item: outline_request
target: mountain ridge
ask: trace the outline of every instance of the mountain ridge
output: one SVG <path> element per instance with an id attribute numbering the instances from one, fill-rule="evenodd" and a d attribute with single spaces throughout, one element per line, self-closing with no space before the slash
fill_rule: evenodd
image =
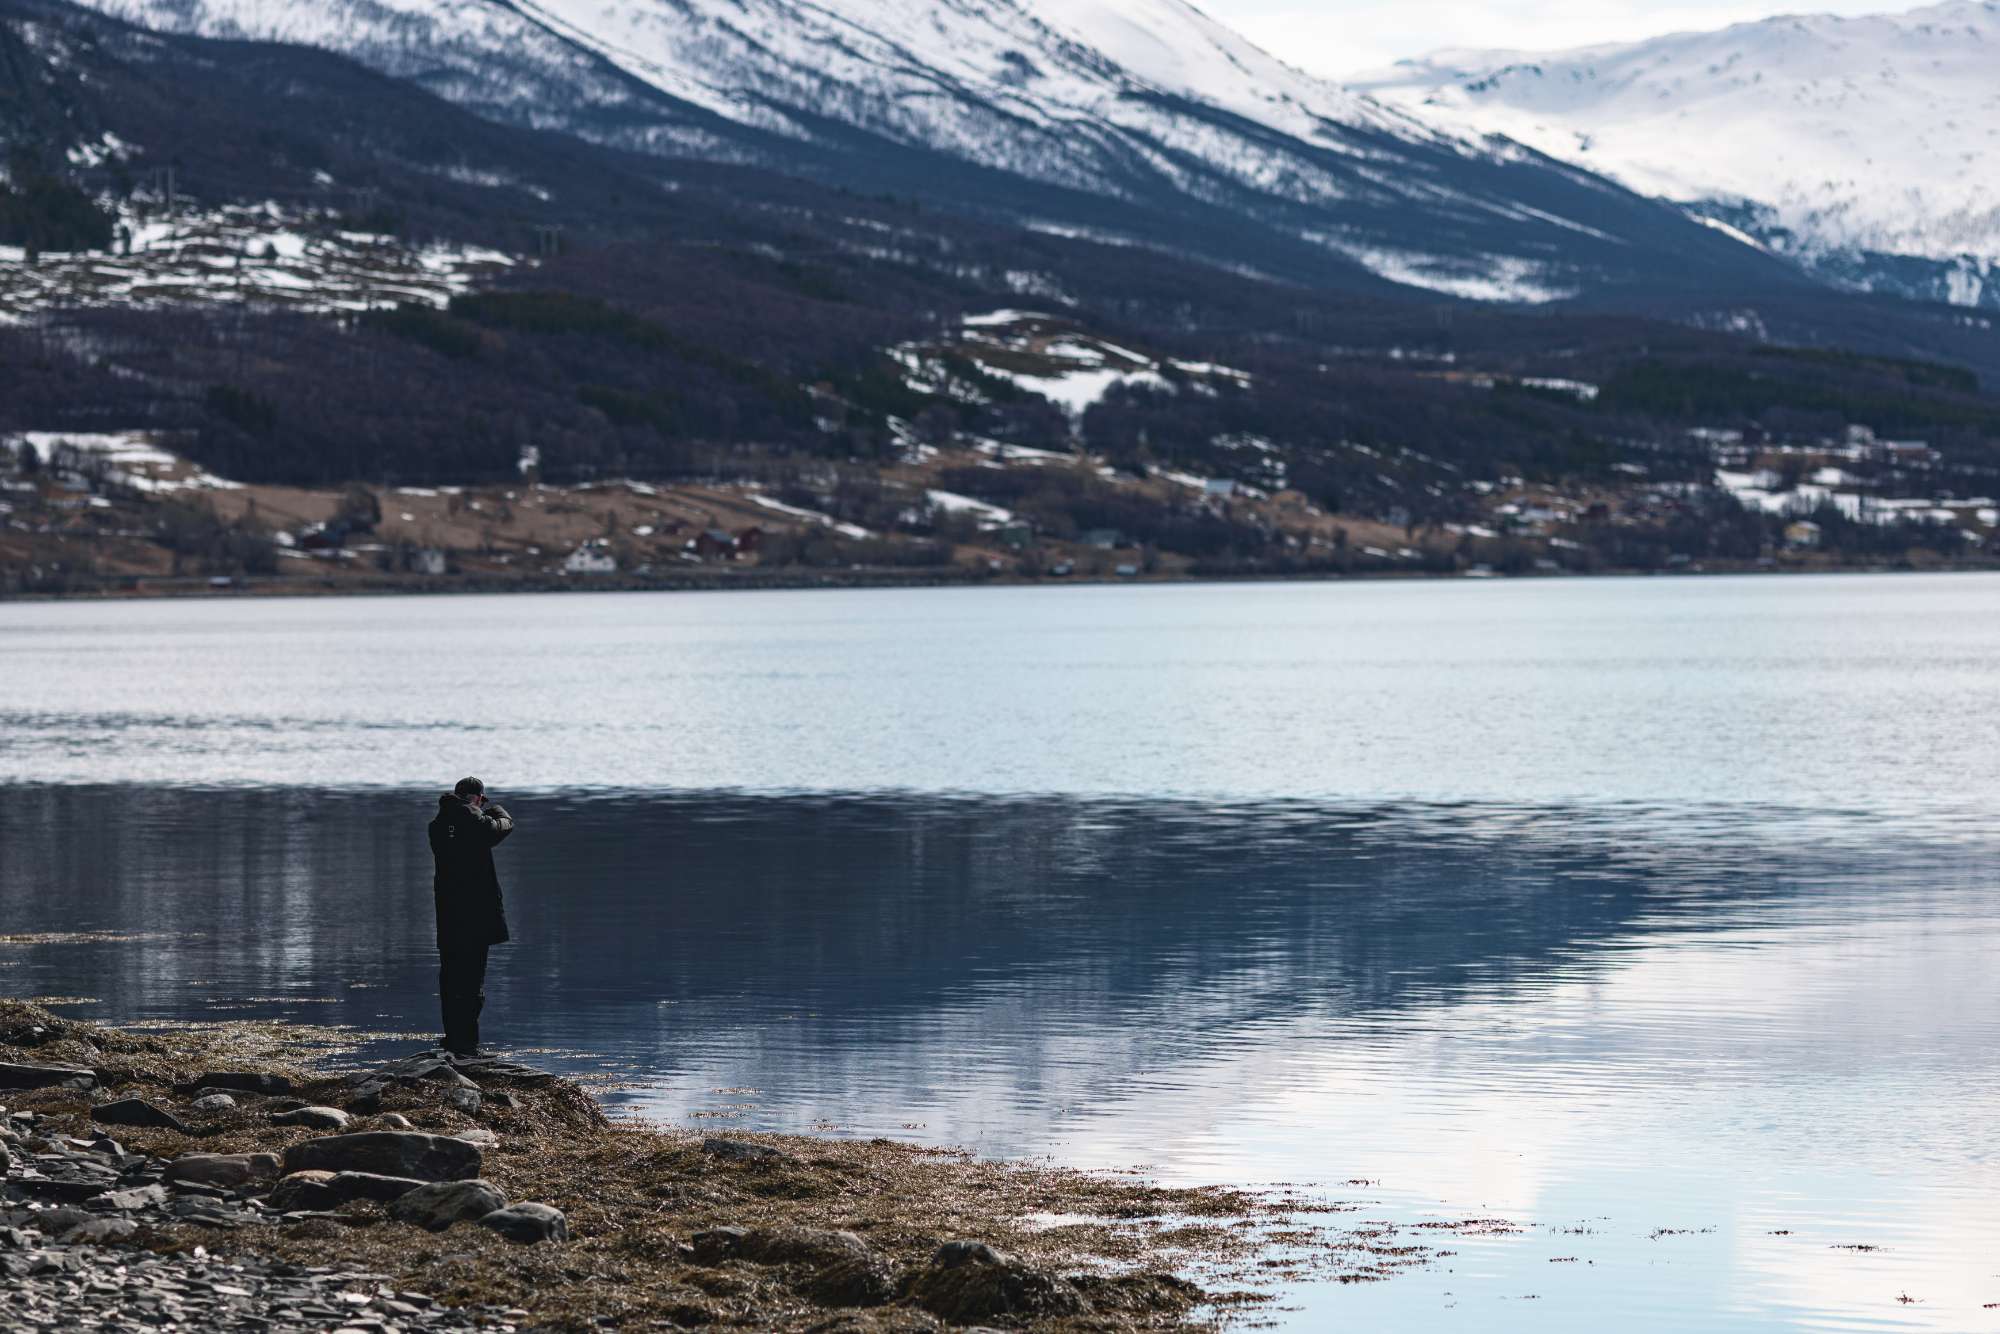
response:
<path id="1" fill-rule="evenodd" d="M 1502 134 L 1736 229 L 1835 284 L 1972 306 L 2000 307 L 2000 86 L 1991 75 L 2000 60 L 2000 2 L 1951 0 L 1901 14 L 1859 17 L 1785 16 L 1725 28 L 1552 52 L 1445 50 L 1357 80 L 1357 86 L 1464 132 Z"/>
<path id="2" fill-rule="evenodd" d="M 1399 110 L 1300 73 L 1178 0 L 1093 0 L 1078 7 L 1004 0 L 952 0 L 946 4 L 712 0 L 447 0 L 332 0 L 305 13 L 273 0 L 90 0 L 94 8 L 165 30 L 321 44 L 491 116 L 658 155 L 750 162 L 863 191 L 887 189 L 1146 244 L 1164 245 L 1295 280 L 1368 287 L 1370 280 L 1454 295 L 1540 303 L 1608 290 L 1783 290 L 1795 282 L 1789 266 L 1589 173 L 1522 147 L 1442 133 Z"/>

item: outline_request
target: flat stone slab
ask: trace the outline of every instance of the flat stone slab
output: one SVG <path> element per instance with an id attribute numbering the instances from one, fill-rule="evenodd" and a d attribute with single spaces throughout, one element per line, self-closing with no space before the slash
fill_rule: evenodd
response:
<path id="1" fill-rule="evenodd" d="M 105 1183 L 74 1180 L 15 1176 L 8 1179 L 8 1184 L 30 1198 L 69 1204 L 81 1204 L 104 1192 Z"/>
<path id="2" fill-rule="evenodd" d="M 162 1185 L 150 1184 L 144 1186 L 103 1193 L 84 1202 L 91 1208 L 130 1213 L 164 1204 L 168 1198 L 168 1193 Z"/>
<path id="3" fill-rule="evenodd" d="M 557 1077 L 551 1072 L 539 1069 L 499 1056 L 457 1057 L 441 1049 L 431 1049 L 389 1062 L 380 1071 L 380 1076 L 397 1079 L 428 1079 L 456 1082 L 454 1075 L 468 1083 L 499 1081 L 536 1085 L 552 1082 Z"/>
<path id="4" fill-rule="evenodd" d="M 189 1128 L 174 1114 L 142 1099 L 128 1098 L 92 1107 L 90 1114 L 91 1119 L 98 1124 L 172 1129 L 183 1134 L 189 1133 Z"/>
<path id="5" fill-rule="evenodd" d="M 272 1095 L 288 1093 L 293 1089 L 292 1080 L 283 1076 L 259 1072 L 236 1072 L 221 1071 L 205 1073 L 190 1083 L 192 1088 Z"/>
<path id="6" fill-rule="evenodd" d="M 479 1147 L 459 1139 L 413 1132 L 378 1131 L 317 1138 L 290 1147 L 284 1155 L 285 1173 L 315 1170 L 368 1172 L 390 1177 L 413 1177 L 432 1182 L 477 1178 L 482 1160 Z"/>
<path id="7" fill-rule="evenodd" d="M 545 1084 L 557 1078 L 553 1073 L 508 1060 L 496 1058 L 455 1059 L 454 1068 L 476 1081 L 500 1080 L 529 1084 Z"/>
<path id="8" fill-rule="evenodd" d="M 334 1174 L 328 1185 L 333 1196 L 342 1204 L 358 1199 L 366 1199 L 385 1204 L 390 1203 L 427 1183 L 415 1178 L 390 1176 L 364 1172 L 348 1171 Z"/>
<path id="9" fill-rule="evenodd" d="M 166 1165 L 162 1178 L 169 1184 L 184 1182 L 227 1189 L 243 1185 L 254 1180 L 275 1180 L 279 1175 L 280 1161 L 275 1154 L 196 1154 L 183 1156 Z"/>
<path id="10" fill-rule="evenodd" d="M 273 1125 L 301 1126 L 312 1129 L 327 1130 L 344 1130 L 351 1120 L 347 1112 L 326 1106 L 307 1106 L 272 1115 L 271 1120 Z"/>
<path id="11" fill-rule="evenodd" d="M 26 1090 L 73 1085 L 80 1088 L 94 1088 L 97 1080 L 93 1071 L 79 1068 L 0 1063 L 0 1089 L 13 1090 Z"/>
<path id="12" fill-rule="evenodd" d="M 3 1323 L 10 1329 L 60 1331 L 174 1329 L 207 1331 L 262 1330 L 280 1334 L 348 1328 L 378 1331 L 391 1328 L 410 1334 L 461 1334 L 518 1328 L 529 1323 L 526 1311 L 492 1306 L 453 1308 L 422 1294 L 395 1291 L 383 1285 L 381 1275 L 349 1271 L 304 1269 L 259 1256 L 157 1255 L 144 1250 L 65 1246 L 33 1232 L 12 1248 L 0 1230 L 0 1290 L 5 1290 Z"/>

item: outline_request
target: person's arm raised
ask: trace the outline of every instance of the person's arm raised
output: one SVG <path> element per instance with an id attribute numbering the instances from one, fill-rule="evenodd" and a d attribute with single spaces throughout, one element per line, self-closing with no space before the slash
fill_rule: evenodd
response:
<path id="1" fill-rule="evenodd" d="M 488 801 L 477 813 L 489 846 L 497 845 L 511 834 L 515 823 L 505 808 Z"/>

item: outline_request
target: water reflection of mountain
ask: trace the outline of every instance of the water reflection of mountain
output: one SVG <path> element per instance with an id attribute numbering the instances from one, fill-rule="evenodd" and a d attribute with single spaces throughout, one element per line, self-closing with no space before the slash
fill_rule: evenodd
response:
<path id="1" fill-rule="evenodd" d="M 1738 909 L 1847 881 L 1884 849 L 1868 829 L 1772 848 L 1770 813 L 1732 827 L 1729 814 L 1217 806 L 1148 802 L 644 795 L 584 800 L 527 797 L 514 803 L 522 831 L 501 853 L 517 942 L 495 978 L 496 1004 L 519 1041 L 601 1050 L 646 1067 L 716 1069 L 740 1052 L 764 1085 L 810 1092 L 874 1067 L 946 1087 L 957 1074 L 1085 1102 L 1130 1077 L 1317 1017 L 1352 1023 L 1419 1006 L 1517 994 L 1546 972 L 1587 967 L 1654 930 L 1686 930 L 1721 900 Z M 0 988 L 97 996 L 106 1017 L 194 1017 L 246 1008 L 375 1027 L 430 1024 L 428 794 L 47 787 L 0 792 L 0 936 L 112 931 L 141 939 L 0 946 Z"/>

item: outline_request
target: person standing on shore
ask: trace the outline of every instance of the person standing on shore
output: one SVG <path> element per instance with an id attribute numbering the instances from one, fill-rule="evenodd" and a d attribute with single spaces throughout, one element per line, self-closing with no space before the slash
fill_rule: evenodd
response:
<path id="1" fill-rule="evenodd" d="M 505 809 L 487 799 L 482 781 L 468 776 L 439 798 L 437 814 L 427 828 L 435 865 L 434 889 L 444 1049 L 459 1057 L 479 1056 L 479 1018 L 484 1006 L 484 983 L 490 947 L 510 940 L 492 849 L 511 834 L 515 823 Z"/>

